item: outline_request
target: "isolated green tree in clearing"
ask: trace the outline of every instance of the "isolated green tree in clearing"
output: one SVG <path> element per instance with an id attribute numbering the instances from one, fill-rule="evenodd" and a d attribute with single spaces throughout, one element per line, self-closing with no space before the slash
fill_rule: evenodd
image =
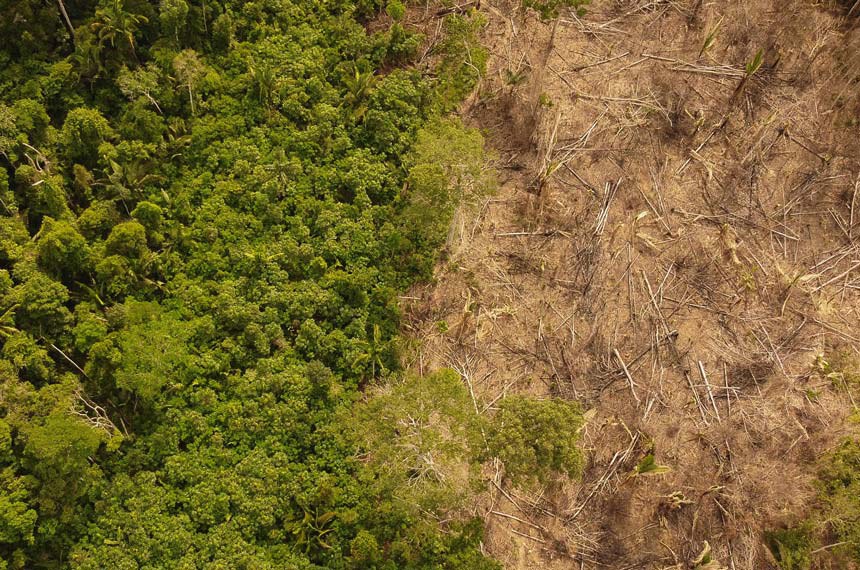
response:
<path id="1" fill-rule="evenodd" d="M 583 467 L 582 452 L 578 449 L 579 432 L 584 422 L 581 410 L 577 403 L 556 399 L 538 400 L 517 396 L 510 396 L 502 401 L 488 431 L 488 445 L 490 453 L 504 462 L 506 475 L 515 483 L 528 484 L 549 482 L 553 476 L 560 473 L 572 477 L 579 477 Z"/>

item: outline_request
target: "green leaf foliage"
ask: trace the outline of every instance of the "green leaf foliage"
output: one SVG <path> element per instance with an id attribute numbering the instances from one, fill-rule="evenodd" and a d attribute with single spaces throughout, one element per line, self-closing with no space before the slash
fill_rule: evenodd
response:
<path id="1" fill-rule="evenodd" d="M 671 471 L 671 468 L 667 466 L 658 464 L 653 453 L 649 453 L 638 463 L 633 472 L 633 476 L 652 476 L 661 475 Z"/>
<path id="2" fill-rule="evenodd" d="M 777 561 L 782 570 L 806 570 L 810 568 L 811 561 L 810 554 L 815 544 L 811 526 L 808 522 L 804 525 L 784 530 L 772 531 L 765 533 L 765 542 Z"/>
<path id="3" fill-rule="evenodd" d="M 860 441 L 853 439 L 846 439 L 831 453 L 823 459 L 821 471 L 819 475 L 819 492 L 823 507 L 823 518 L 840 542 L 846 543 L 840 546 L 839 551 L 845 554 L 856 563 L 860 563 Z"/>
<path id="4" fill-rule="evenodd" d="M 579 438 L 579 432 L 584 422 L 581 410 L 577 404 L 557 399 L 535 400 L 519 396 L 511 396 L 502 401 L 490 427 L 488 435 L 489 451 L 504 463 L 506 475 L 515 482 L 530 483 L 547 483 L 557 472 L 571 477 L 579 477 L 583 467 L 583 456 L 576 444 Z"/>
<path id="5" fill-rule="evenodd" d="M 446 16 L 444 23 L 445 35 L 443 41 L 435 48 L 440 56 L 437 72 L 439 77 L 438 81 L 439 105 L 446 110 L 452 109 L 475 88 L 486 71 L 488 52 L 478 41 L 479 30 L 485 25 L 485 19 L 478 12 L 468 15 L 453 14 Z"/>
<path id="6" fill-rule="evenodd" d="M 851 568 L 860 563 L 860 441 L 847 437 L 833 450 L 819 459 L 819 471 L 816 483 L 818 490 L 818 500 L 809 516 L 792 526 L 765 533 L 765 542 L 782 570 L 803 570 L 827 564 L 827 567 Z M 825 362 L 824 371 L 831 375 L 830 365 Z M 837 358 L 832 358 L 839 365 L 849 364 Z"/>

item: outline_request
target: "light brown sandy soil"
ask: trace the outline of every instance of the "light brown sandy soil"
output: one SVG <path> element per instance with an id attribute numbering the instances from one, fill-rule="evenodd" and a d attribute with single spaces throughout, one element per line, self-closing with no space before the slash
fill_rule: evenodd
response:
<path id="1" fill-rule="evenodd" d="M 857 96 L 860 49 L 844 9 L 806 1 L 596 0 L 585 15 L 545 23 L 505 2 L 481 3 L 488 22 L 483 39 L 492 53 L 486 80 L 463 114 L 468 122 L 483 129 L 496 155 L 501 185 L 498 194 L 459 217 L 460 231 L 433 284 L 413 291 L 405 300 L 409 333 L 422 342 L 412 367 L 423 372 L 445 366 L 456 368 L 490 412 L 498 399 L 515 392 L 575 399 L 594 413 L 582 437 L 589 461 L 582 480 L 529 491 L 509 487 L 501 470 L 479 508 L 489 527 L 485 549 L 509 568 L 689 568 L 707 540 L 721 566 L 734 569 L 772 568 L 773 560 L 762 543 L 762 531 L 799 521 L 811 506 L 816 459 L 847 432 L 851 396 L 815 371 L 816 358 L 860 348 L 860 281 Z M 649 451 L 672 471 L 660 476 L 631 478 L 630 473 Z M 744 68 L 762 48 L 765 63 L 741 90 Z M 835 567 L 824 552 L 816 556 L 817 568 Z M 700 53 L 707 35 L 717 27 L 712 46 Z"/>

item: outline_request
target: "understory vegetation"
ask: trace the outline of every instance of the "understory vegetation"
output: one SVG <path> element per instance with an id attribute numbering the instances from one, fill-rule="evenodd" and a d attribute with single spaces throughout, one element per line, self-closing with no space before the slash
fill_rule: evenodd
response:
<path id="1" fill-rule="evenodd" d="M 412 65 L 423 39 L 400 23 L 405 8 L 400 2 L 283 0 L 39 1 L 3 1 L 0 25 L 0 542 L 0 568 L 150 569 L 231 568 L 497 568 L 480 550 L 481 522 L 462 510 L 463 496 L 481 485 L 480 463 L 496 457 L 505 462 L 512 480 L 547 480 L 559 473 L 577 475 L 583 462 L 575 445 L 581 417 L 578 406 L 557 401 L 503 400 L 496 415 L 481 413 L 458 376 L 445 371 L 419 379 L 399 375 L 398 293 L 415 281 L 429 278 L 455 207 L 491 191 L 480 134 L 445 116 L 476 86 L 488 56 L 474 38 L 481 20 L 464 13 L 445 16 L 446 38 L 431 54 L 436 66 L 423 72 Z M 362 24 L 379 17 L 388 24 L 371 33 Z"/>

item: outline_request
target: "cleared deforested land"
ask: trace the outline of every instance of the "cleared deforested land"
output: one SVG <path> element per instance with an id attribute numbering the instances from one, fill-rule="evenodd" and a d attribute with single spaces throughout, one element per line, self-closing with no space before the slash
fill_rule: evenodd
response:
<path id="1" fill-rule="evenodd" d="M 490 491 L 476 508 L 488 523 L 487 550 L 511 568 L 769 568 L 781 563 L 771 533 L 811 520 L 820 542 L 806 550 L 815 568 L 845 568 L 851 549 L 818 514 L 823 507 L 816 481 L 829 452 L 853 429 L 849 417 L 856 408 L 860 270 L 860 181 L 857 78 L 860 71 L 860 33 L 851 6 L 795 1 L 722 2 L 641 0 L 593 2 L 583 14 L 564 9 L 554 21 L 506 2 L 482 2 L 480 10 L 488 20 L 482 35 L 490 50 L 487 77 L 462 114 L 482 129 L 496 152 L 501 191 L 458 213 L 436 284 L 415 289 L 407 299 L 411 334 L 423 342 L 411 366 L 423 372 L 447 365 L 460 372 L 487 414 L 508 393 L 575 399 L 592 412 L 582 435 L 589 462 L 581 481 L 521 490 L 507 484 L 500 464 Z"/>

